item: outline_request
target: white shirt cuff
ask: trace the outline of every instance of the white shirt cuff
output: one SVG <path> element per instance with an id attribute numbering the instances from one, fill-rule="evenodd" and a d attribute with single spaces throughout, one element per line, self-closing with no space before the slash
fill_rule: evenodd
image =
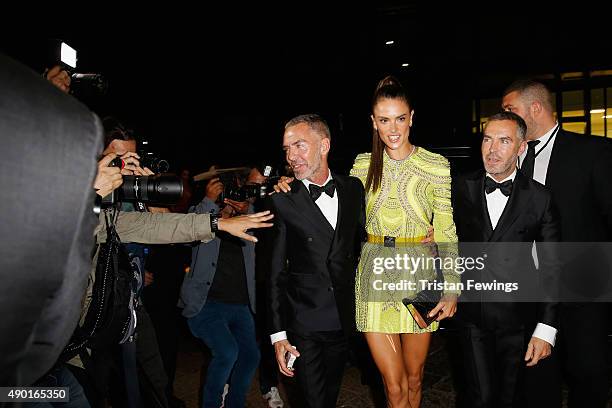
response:
<path id="1" fill-rule="evenodd" d="M 543 323 L 538 323 L 533 333 L 532 337 L 536 337 L 549 343 L 554 347 L 557 333 L 557 329 L 553 327 Z"/>
<path id="2" fill-rule="evenodd" d="M 273 344 L 279 341 L 286 340 L 287 340 L 287 336 L 286 331 L 282 331 L 280 332 L 275 333 L 271 335 L 270 336 L 271 344 Z"/>

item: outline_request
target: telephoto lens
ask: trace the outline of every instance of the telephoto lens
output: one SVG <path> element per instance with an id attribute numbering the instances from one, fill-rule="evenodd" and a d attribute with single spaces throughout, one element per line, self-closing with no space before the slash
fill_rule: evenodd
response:
<path id="1" fill-rule="evenodd" d="M 122 185 L 120 189 L 120 199 L 127 201 L 139 201 L 158 204 L 169 205 L 176 204 L 181 198 L 183 191 L 183 185 L 181 180 L 178 176 L 172 175 L 161 174 L 150 176 L 124 176 Z"/>

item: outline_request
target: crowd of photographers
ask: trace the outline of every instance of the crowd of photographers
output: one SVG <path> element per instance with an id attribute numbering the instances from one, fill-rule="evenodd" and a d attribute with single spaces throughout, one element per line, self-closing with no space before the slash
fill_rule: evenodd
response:
<path id="1" fill-rule="evenodd" d="M 206 196 L 198 205 L 190 207 L 192 195 L 188 173 L 178 176 L 157 174 L 168 169 L 162 160 L 146 157 L 137 148 L 137 137 L 112 116 L 101 121 L 93 114 L 92 135 L 103 133 L 104 147 L 98 158 L 97 170 L 92 185 L 96 198 L 89 205 L 97 215 L 99 224 L 95 227 L 89 278 L 75 281 L 77 297 L 69 300 L 80 309 L 78 319 L 64 318 L 73 332 L 64 334 L 59 338 L 69 338 L 68 344 L 59 344 L 59 353 L 50 353 L 55 362 L 26 367 L 15 358 L 9 364 L 2 361 L 3 375 L 2 386 L 67 387 L 69 394 L 64 402 L 28 402 L 23 406 L 42 407 L 58 406 L 71 407 L 166 407 L 185 406 L 173 393 L 173 382 L 176 363 L 177 337 L 176 307 L 180 292 L 184 316 L 189 317 L 195 301 L 230 305 L 241 304 L 246 330 L 244 340 L 252 349 L 244 373 L 236 372 L 232 379 L 232 387 L 248 387 L 259 362 L 253 319 L 255 282 L 254 243 L 258 240 L 252 230 L 272 226 L 269 212 L 254 212 L 254 201 L 266 193 L 268 169 L 253 167 L 249 175 L 235 171 L 206 179 Z M 48 85 L 49 81 L 70 99 L 71 75 L 60 65 L 45 70 L 43 76 L 48 82 L 37 84 L 31 94 L 41 93 L 59 97 Z M 212 266 L 221 278 L 195 284 L 193 270 Z M 190 323 L 191 332 L 198 337 L 205 336 L 204 326 L 196 328 Z M 170 274 L 175 284 L 155 287 L 157 281 L 167 280 Z M 58 121 L 73 119 L 58 109 Z M 30 74 L 25 67 L 15 66 L 25 78 Z M 236 291 L 231 287 L 237 280 L 243 290 Z M 195 257 L 190 261 L 192 246 Z M 170 260 L 162 254 L 175 256 Z M 209 381 L 217 376 L 208 374 Z"/>

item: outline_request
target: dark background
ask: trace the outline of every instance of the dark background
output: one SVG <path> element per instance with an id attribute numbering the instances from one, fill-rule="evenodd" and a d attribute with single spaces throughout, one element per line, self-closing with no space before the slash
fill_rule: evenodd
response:
<path id="1" fill-rule="evenodd" d="M 281 143 L 284 122 L 296 114 L 311 112 L 323 114 L 333 130 L 331 166 L 346 173 L 357 153 L 371 150 L 370 99 L 377 81 L 389 73 L 398 76 L 413 96 L 415 112 L 412 142 L 427 148 L 477 146 L 481 140 L 473 133 L 472 103 L 476 98 L 497 97 L 514 78 L 546 73 L 612 68 L 612 48 L 610 32 L 603 9 L 594 4 L 535 9 L 535 4 L 505 4 L 494 9 L 455 3 L 382 1 L 363 5 L 321 6 L 310 4 L 291 6 L 268 5 L 261 2 L 247 7 L 237 3 L 191 8 L 178 4 L 132 11 L 120 6 L 108 6 L 62 20 L 51 19 L 33 32 L 25 27 L 2 38 L 0 50 L 42 72 L 47 38 L 61 38 L 79 51 L 79 71 L 103 73 L 111 85 L 105 96 L 76 95 L 102 117 L 112 114 L 134 129 L 137 135 L 150 140 L 154 149 L 171 162 L 174 172 L 186 165 L 196 174 L 217 163 L 223 166 L 244 165 L 253 161 L 272 160 L 282 164 Z M 476 152 L 473 164 L 480 161 Z"/>

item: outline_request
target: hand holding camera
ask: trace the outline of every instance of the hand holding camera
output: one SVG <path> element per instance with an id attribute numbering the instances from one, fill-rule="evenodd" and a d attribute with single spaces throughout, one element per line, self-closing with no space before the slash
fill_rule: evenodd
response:
<path id="1" fill-rule="evenodd" d="M 44 77 L 65 93 L 72 93 L 76 88 L 82 91 L 89 91 L 93 90 L 101 94 L 105 94 L 108 88 L 108 83 L 104 77 L 100 74 L 94 73 L 81 73 L 75 72 L 77 65 L 77 50 L 62 41 L 56 39 L 50 40 L 47 65 L 50 69 L 45 70 Z"/>
<path id="2" fill-rule="evenodd" d="M 46 72 L 45 77 L 55 86 L 64 92 L 69 94 L 71 82 L 71 78 L 67 71 L 59 65 L 55 65 L 50 69 Z"/>
<path id="3" fill-rule="evenodd" d="M 107 196 L 114 190 L 121 186 L 123 182 L 120 167 L 109 167 L 110 163 L 118 156 L 114 153 L 109 153 L 100 160 L 98 164 L 98 171 L 94 183 L 94 188 L 97 194 L 103 197 Z"/>
<path id="4" fill-rule="evenodd" d="M 217 202 L 218 199 L 224 189 L 224 185 L 221 182 L 219 178 L 214 178 L 207 184 L 206 189 L 206 196 L 209 200 L 213 202 Z"/>
<path id="5" fill-rule="evenodd" d="M 183 190 L 183 186 L 181 181 L 178 177 L 171 175 L 154 175 L 150 169 L 146 168 L 141 168 L 137 153 L 129 152 L 123 154 L 120 158 L 110 159 L 104 163 L 120 172 L 120 174 L 124 174 L 123 180 L 123 184 L 116 194 L 107 194 L 102 201 L 103 206 L 113 204 L 119 201 L 137 201 L 145 203 L 154 203 L 164 205 L 170 205 L 176 203 L 181 197 Z"/>

